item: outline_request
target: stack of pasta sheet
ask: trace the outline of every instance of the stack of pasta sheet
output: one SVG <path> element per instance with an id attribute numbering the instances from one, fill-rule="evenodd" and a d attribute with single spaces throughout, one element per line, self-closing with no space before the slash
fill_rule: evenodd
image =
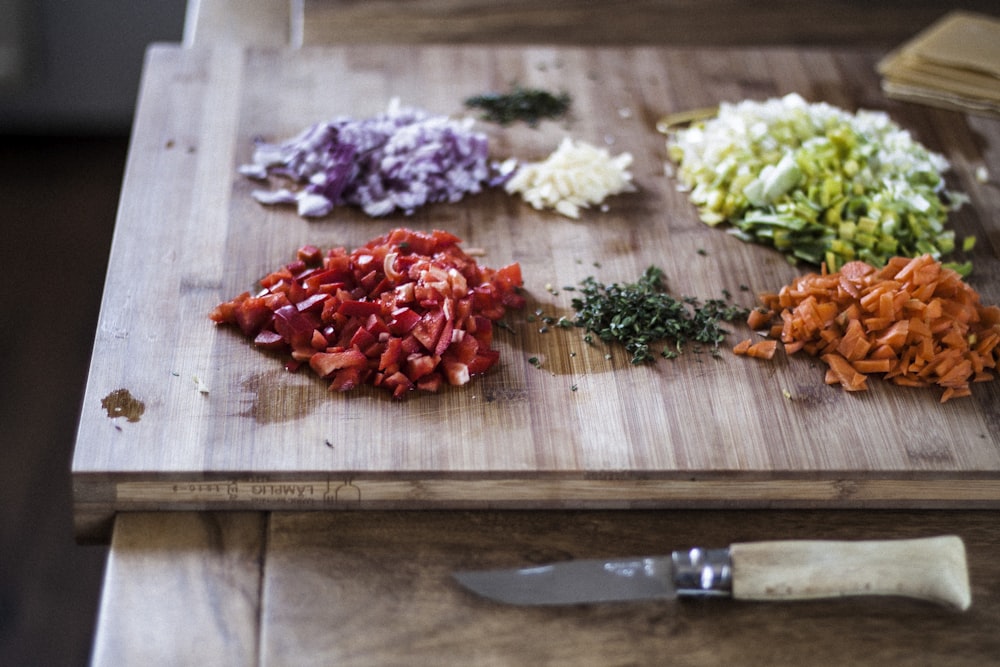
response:
<path id="1" fill-rule="evenodd" d="M 1000 116 L 1000 18 L 957 10 L 948 14 L 888 55 L 878 64 L 883 89 L 890 97 L 974 113 Z"/>

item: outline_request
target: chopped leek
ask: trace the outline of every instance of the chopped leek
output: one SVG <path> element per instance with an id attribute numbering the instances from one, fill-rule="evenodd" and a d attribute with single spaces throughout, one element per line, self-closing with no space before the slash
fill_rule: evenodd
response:
<path id="1" fill-rule="evenodd" d="M 948 213 L 958 208 L 968 198 L 946 189 L 943 174 L 951 167 L 942 155 L 929 151 L 880 111 L 859 110 L 855 115 L 825 103 L 809 104 L 796 93 L 780 98 L 720 105 L 717 116 L 671 132 L 667 142 L 668 157 L 678 164 L 677 176 L 706 223 L 713 225 L 729 221 L 738 237 L 776 247 L 790 257 L 837 271 L 846 262 L 859 259 L 880 267 L 894 255 L 914 256 L 927 253 L 938 259 L 956 249 L 954 231 L 944 229 Z"/>

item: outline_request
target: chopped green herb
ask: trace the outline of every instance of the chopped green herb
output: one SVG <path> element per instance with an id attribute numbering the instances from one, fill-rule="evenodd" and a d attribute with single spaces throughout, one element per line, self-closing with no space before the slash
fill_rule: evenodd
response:
<path id="1" fill-rule="evenodd" d="M 533 356 L 528 359 L 528 362 L 533 366 L 537 368 L 541 368 L 541 362 L 539 358 Z"/>
<path id="2" fill-rule="evenodd" d="M 724 339 L 726 332 L 719 323 L 747 317 L 747 309 L 731 305 L 720 299 L 712 299 L 702 303 L 693 297 L 676 298 L 670 295 L 663 286 L 663 273 L 661 269 L 650 266 L 636 283 L 600 285 L 592 276 L 581 282 L 581 297 L 573 299 L 572 304 L 576 312 L 574 324 L 598 336 L 602 341 L 621 343 L 632 356 L 631 363 L 638 364 L 654 361 L 651 345 L 672 341 L 673 349 L 665 347 L 660 355 L 671 359 L 681 353 L 685 344 L 691 342 L 700 350 L 699 342 L 717 347 Z M 589 332 L 583 337 L 588 344 L 592 340 Z"/>
<path id="3" fill-rule="evenodd" d="M 487 93 L 470 97 L 464 101 L 467 108 L 480 108 L 483 112 L 483 119 L 505 125 L 518 121 L 523 121 L 534 127 L 543 119 L 554 119 L 563 116 L 570 106 L 571 98 L 566 92 L 556 95 L 540 89 L 524 88 L 516 85 L 510 93 Z"/>

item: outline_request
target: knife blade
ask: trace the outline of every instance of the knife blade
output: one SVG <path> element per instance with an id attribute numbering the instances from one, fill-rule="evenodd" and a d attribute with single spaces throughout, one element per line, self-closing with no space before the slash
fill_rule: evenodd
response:
<path id="1" fill-rule="evenodd" d="M 509 605 L 559 605 L 685 597 L 730 597 L 737 600 L 782 601 L 867 595 L 907 597 L 926 600 L 964 611 L 972 605 L 965 548 L 961 538 L 951 535 L 913 539 L 852 541 L 800 540 L 736 543 L 721 549 L 691 548 L 666 555 L 616 559 L 581 559 L 515 569 L 458 571 L 452 574 L 459 584 L 479 595 Z"/>

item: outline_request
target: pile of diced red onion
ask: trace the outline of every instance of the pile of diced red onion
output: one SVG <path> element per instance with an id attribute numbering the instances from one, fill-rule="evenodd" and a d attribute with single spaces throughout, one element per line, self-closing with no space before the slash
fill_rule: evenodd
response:
<path id="1" fill-rule="evenodd" d="M 282 187 L 276 190 L 257 190 L 252 195 L 262 204 L 295 204 L 301 217 L 319 217 L 327 215 L 335 206 L 356 205 L 375 218 L 399 210 L 407 214 L 426 204 L 438 202 L 457 202 L 467 194 L 477 193 L 497 177 L 488 160 L 488 141 L 484 134 L 472 130 L 472 118 L 457 120 L 416 109 L 400 107 L 397 100 L 392 100 L 386 112 L 367 119 L 340 118 L 311 126 L 289 140 L 274 144 L 258 140 L 251 163 L 240 168 L 240 173 L 253 178 L 283 177 L 302 185 L 295 188 Z"/>

